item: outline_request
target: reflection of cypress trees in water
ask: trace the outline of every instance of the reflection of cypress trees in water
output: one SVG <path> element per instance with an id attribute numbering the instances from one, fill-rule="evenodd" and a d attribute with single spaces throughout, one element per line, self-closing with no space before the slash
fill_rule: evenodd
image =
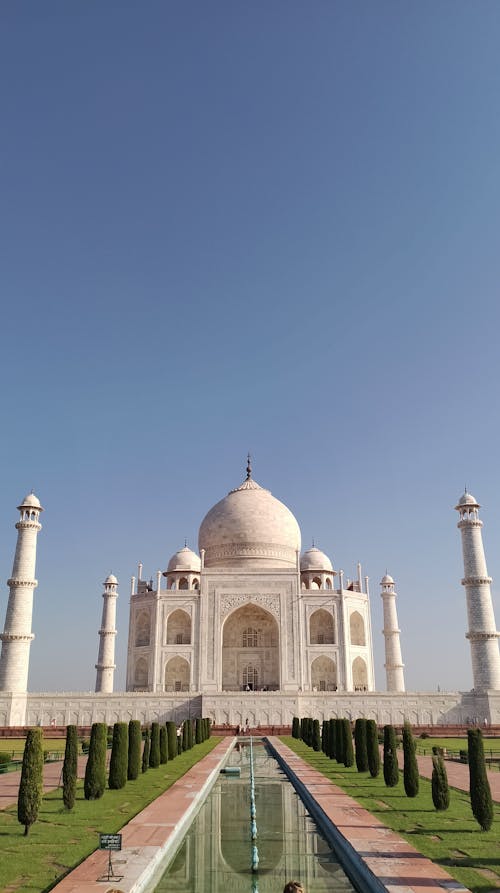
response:
<path id="1" fill-rule="evenodd" d="M 201 809 L 171 865 L 157 886 L 158 893 L 242 893 L 281 893 L 285 882 L 293 878 L 300 879 L 308 893 L 352 893 L 352 887 L 342 871 L 325 840 L 321 837 L 299 798 L 274 759 L 260 743 L 254 743 L 255 771 L 255 798 L 258 822 L 259 865 L 256 874 L 251 871 L 250 802 L 250 786 L 249 747 L 242 746 L 231 754 L 230 764 L 242 768 L 240 777 L 221 776 Z"/>

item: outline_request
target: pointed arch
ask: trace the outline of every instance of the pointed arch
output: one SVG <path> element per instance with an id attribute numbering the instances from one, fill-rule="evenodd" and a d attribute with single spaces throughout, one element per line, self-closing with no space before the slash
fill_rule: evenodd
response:
<path id="1" fill-rule="evenodd" d="M 181 609 L 177 609 L 170 614 L 167 619 L 167 633 L 166 640 L 167 644 L 174 644 L 179 645 L 191 644 L 191 619 L 188 613 Z"/>
<path id="2" fill-rule="evenodd" d="M 273 615 L 260 606 L 248 603 L 232 612 L 225 620 L 222 632 L 222 690 L 269 689 L 273 690 L 279 688 L 279 634 L 278 625 Z M 249 674 L 248 669 L 251 665 L 253 671 Z"/>
<path id="3" fill-rule="evenodd" d="M 350 639 L 352 645 L 362 646 L 366 646 L 365 624 L 362 615 L 357 611 L 353 611 L 350 616 Z"/>
<path id="4" fill-rule="evenodd" d="M 355 691 L 368 691 L 368 676 L 366 662 L 359 656 L 354 659 L 352 666 L 353 687 Z"/>
<path id="5" fill-rule="evenodd" d="M 324 609 L 320 609 L 315 611 L 311 614 L 309 622 L 310 644 L 335 644 L 334 623 L 332 613 Z"/>
<path id="6" fill-rule="evenodd" d="M 141 657 L 136 660 L 134 671 L 134 688 L 139 690 L 147 688 L 148 684 L 148 663 L 146 659 Z"/>
<path id="7" fill-rule="evenodd" d="M 185 691 L 189 690 L 190 676 L 190 667 L 188 661 L 184 658 L 177 655 L 169 660 L 165 667 L 165 690 L 170 691 Z"/>
<path id="8" fill-rule="evenodd" d="M 337 688 L 337 670 L 335 662 L 330 658 L 322 654 L 313 660 L 311 666 L 311 683 L 313 690 L 324 691 L 335 691 Z"/>
<path id="9" fill-rule="evenodd" d="M 136 617 L 135 643 L 136 647 L 141 646 L 149 646 L 150 642 L 150 612 L 143 610 L 138 613 Z"/>

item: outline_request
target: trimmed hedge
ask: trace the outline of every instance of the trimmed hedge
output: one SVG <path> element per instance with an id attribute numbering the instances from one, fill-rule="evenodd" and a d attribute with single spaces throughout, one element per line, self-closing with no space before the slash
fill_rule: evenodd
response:
<path id="1" fill-rule="evenodd" d="M 116 790 L 123 788 L 126 784 L 128 772 L 128 724 L 124 722 L 118 722 L 114 724 L 108 783 L 109 788 Z"/>
<path id="2" fill-rule="evenodd" d="M 90 800 L 99 799 L 104 793 L 106 786 L 106 757 L 108 733 L 106 724 L 102 723 L 94 723 L 92 726 L 88 758 L 86 766 L 84 782 L 84 793 L 85 799 Z"/>
<path id="3" fill-rule="evenodd" d="M 397 756 L 397 742 L 395 728 L 391 725 L 384 725 L 384 732 L 383 768 L 384 781 L 387 787 L 393 787 L 397 785 L 399 780 L 399 772 Z"/>
<path id="4" fill-rule="evenodd" d="M 128 726 L 128 759 L 127 778 L 130 780 L 136 780 L 140 774 L 141 764 L 142 738 L 141 726 L 139 720 L 130 720 Z"/>

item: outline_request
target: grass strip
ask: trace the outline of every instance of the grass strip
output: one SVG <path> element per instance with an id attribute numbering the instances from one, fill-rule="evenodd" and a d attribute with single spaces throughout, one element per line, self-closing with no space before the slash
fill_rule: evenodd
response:
<path id="1" fill-rule="evenodd" d="M 438 813 L 433 806 L 430 781 L 421 777 L 418 797 L 406 798 L 401 777 L 398 786 L 389 789 L 385 786 L 382 774 L 373 780 L 368 773 L 358 773 L 356 767 L 346 768 L 325 756 L 322 752 L 315 752 L 300 740 L 285 736 L 280 739 L 294 752 L 354 799 L 364 808 L 410 843 L 417 850 L 445 869 L 449 874 L 474 893 L 491 893 L 500 889 L 500 805 L 494 804 L 495 816 L 490 832 L 482 832 L 472 815 L 468 792 L 451 789 L 450 809 Z"/>
<path id="2" fill-rule="evenodd" d="M 102 798 L 96 801 L 85 801 L 83 794 L 83 781 L 78 781 L 76 805 L 71 812 L 65 810 L 62 800 L 62 788 L 44 795 L 38 821 L 32 826 L 28 837 L 23 837 L 23 828 L 17 820 L 17 805 L 0 812 L 0 890 L 11 893 L 46 893 L 66 874 L 97 848 L 99 832 L 116 833 L 130 820 L 167 789 L 216 746 L 221 738 L 213 737 L 185 752 L 166 764 L 141 774 L 137 780 L 128 782 L 122 790 L 106 790 Z"/>

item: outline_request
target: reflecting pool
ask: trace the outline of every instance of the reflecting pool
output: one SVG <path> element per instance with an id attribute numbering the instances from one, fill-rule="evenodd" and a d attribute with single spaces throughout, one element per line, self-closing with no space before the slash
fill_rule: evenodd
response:
<path id="1" fill-rule="evenodd" d="M 155 889 L 159 893 L 244 893 L 281 893 L 286 880 L 300 880 L 307 893 L 333 893 L 354 890 L 327 843 L 275 759 L 261 741 L 253 744 L 258 856 L 259 860 L 258 872 L 252 872 L 252 843 L 250 833 L 250 748 L 246 743 L 238 744 L 231 754 L 228 765 L 241 767 L 240 777 L 221 775 L 196 817 L 176 855 Z"/>

